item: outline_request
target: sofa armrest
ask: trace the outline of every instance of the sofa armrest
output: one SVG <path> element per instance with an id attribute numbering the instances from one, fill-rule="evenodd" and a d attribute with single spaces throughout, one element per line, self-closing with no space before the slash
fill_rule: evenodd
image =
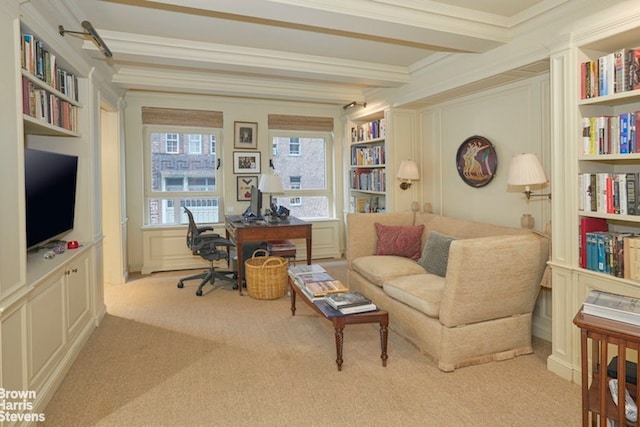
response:
<path id="1" fill-rule="evenodd" d="M 413 225 L 414 220 L 414 216 L 413 212 L 395 212 L 391 213 L 349 213 L 347 216 L 347 234 L 346 256 L 349 270 L 353 260 L 362 256 L 375 255 L 376 250 L 377 238 L 375 223 L 379 223 L 387 225 L 394 225 L 409 226 Z"/>
<path id="2" fill-rule="evenodd" d="M 501 236 L 456 240 L 451 243 L 445 284 L 440 309 L 440 320 L 446 327 L 452 327 L 532 312 L 540 289 L 540 282 L 548 257 L 548 240 L 544 237 L 531 233 L 523 235 Z"/>

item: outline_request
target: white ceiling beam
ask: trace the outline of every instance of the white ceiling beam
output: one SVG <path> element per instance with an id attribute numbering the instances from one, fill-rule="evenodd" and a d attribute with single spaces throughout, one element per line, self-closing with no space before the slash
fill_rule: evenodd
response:
<path id="1" fill-rule="evenodd" d="M 228 72 L 240 72 L 247 74 L 268 72 L 284 78 L 310 79 L 360 84 L 372 84 L 377 86 L 394 87 L 407 83 L 410 79 L 409 68 L 368 62 L 323 57 L 285 52 L 165 38 L 100 30 L 101 36 L 120 63 L 145 61 L 163 65 L 169 65 L 187 69 L 218 70 Z M 85 41 L 84 48 L 90 50 L 96 50 L 95 44 Z"/>
<path id="2" fill-rule="evenodd" d="M 361 90 L 335 84 L 301 83 L 271 79 L 216 75 L 215 78 L 208 73 L 187 72 L 177 73 L 173 70 L 157 70 L 151 71 L 147 68 L 123 67 L 113 76 L 113 83 L 132 89 L 170 92 L 204 94 L 261 98 L 303 101 L 342 105 L 352 101 L 363 102 L 364 98 Z"/>

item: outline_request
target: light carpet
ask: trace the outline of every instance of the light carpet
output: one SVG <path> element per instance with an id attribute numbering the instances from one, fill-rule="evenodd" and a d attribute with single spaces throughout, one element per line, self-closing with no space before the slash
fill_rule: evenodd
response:
<path id="1" fill-rule="evenodd" d="M 104 287 L 108 314 L 89 340 L 45 411 L 46 426 L 481 426 L 580 426 L 580 388 L 546 370 L 546 360 L 550 347 L 546 341 L 535 340 L 536 353 L 509 360 L 462 368 L 450 373 L 441 372 L 432 361 L 391 330 L 389 337 L 389 358 L 387 367 L 381 367 L 378 325 L 350 325 L 345 330 L 343 371 L 338 373 L 335 362 L 335 343 L 332 325 L 300 302 L 295 316 L 291 315 L 289 298 L 259 300 L 240 295 L 224 281 L 214 288 L 208 287 L 202 297 L 195 297 L 196 282 L 188 282 L 183 290 L 176 287 L 177 279 L 190 272 L 171 272 L 135 278 L 124 284 Z M 343 261 L 322 263 L 333 276 L 345 281 L 345 267 Z"/>

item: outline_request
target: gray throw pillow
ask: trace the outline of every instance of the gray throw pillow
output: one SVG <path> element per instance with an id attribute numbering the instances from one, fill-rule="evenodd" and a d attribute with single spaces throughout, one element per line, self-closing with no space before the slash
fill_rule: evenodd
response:
<path id="1" fill-rule="evenodd" d="M 429 233 L 423 249 L 422 254 L 418 262 L 427 272 L 437 275 L 441 277 L 445 277 L 447 268 L 450 244 L 456 238 L 433 231 L 429 232 Z"/>

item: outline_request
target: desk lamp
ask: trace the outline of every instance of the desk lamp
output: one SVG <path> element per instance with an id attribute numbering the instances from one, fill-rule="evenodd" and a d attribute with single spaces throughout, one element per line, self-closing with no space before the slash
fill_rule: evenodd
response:
<path id="1" fill-rule="evenodd" d="M 278 222 L 280 219 L 277 206 L 273 202 L 273 194 L 282 194 L 284 192 L 280 176 L 273 174 L 263 174 L 260 178 L 258 188 L 262 193 L 269 194 L 269 208 L 266 213 L 267 219 L 271 222 Z"/>

